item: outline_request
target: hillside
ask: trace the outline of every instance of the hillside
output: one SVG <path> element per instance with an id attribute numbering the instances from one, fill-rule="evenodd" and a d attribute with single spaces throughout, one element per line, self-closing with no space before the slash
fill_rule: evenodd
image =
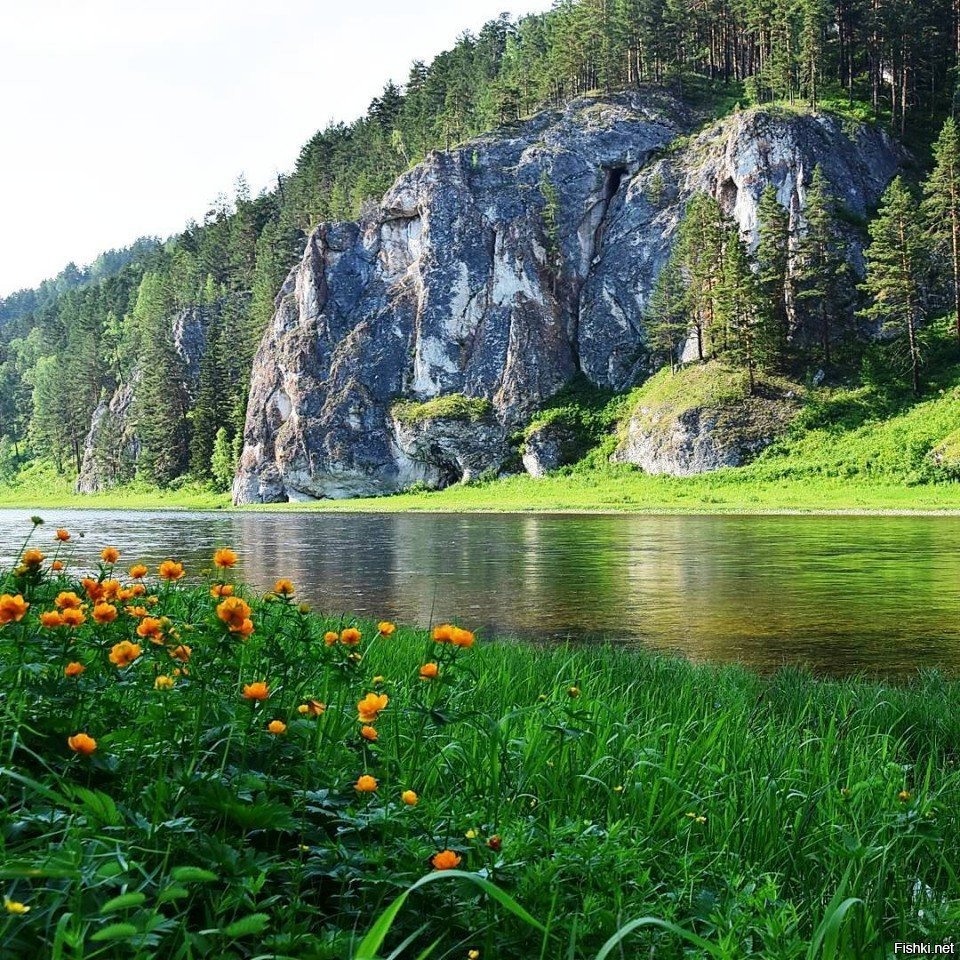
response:
<path id="1" fill-rule="evenodd" d="M 956 59 L 943 0 L 867 25 L 845 0 L 834 9 L 784 3 L 736 14 L 688 3 L 602 4 L 579 0 L 540 16 L 498 19 L 427 64 L 415 63 L 403 88 L 390 83 L 362 119 L 318 132 L 274 190 L 253 197 L 244 189 L 163 245 L 137 244 L 0 304 L 0 478 L 57 475 L 57 489 L 78 482 L 82 491 L 195 489 L 213 501 L 233 484 L 238 502 L 391 493 L 418 484 L 434 487 L 520 464 L 515 435 L 530 428 L 552 397 L 583 377 L 596 388 L 624 394 L 662 367 L 707 358 L 804 383 L 819 375 L 856 391 L 875 335 L 909 345 L 913 378 L 924 362 L 914 331 L 945 311 L 955 285 L 939 241 L 927 245 L 934 261 L 914 264 L 923 315 L 887 310 L 883 276 L 864 273 L 884 216 L 908 215 L 918 236 L 960 212 L 918 205 L 906 180 L 887 188 L 898 169 L 916 179 L 952 93 L 947 79 Z M 413 426 L 389 418 L 396 402 L 427 403 L 446 397 L 491 404 L 466 436 L 454 418 L 421 418 Z M 542 432 L 547 469 L 561 468 L 583 450 Z M 775 19 L 787 43 L 776 44 L 764 24 Z M 455 217 L 460 202 L 472 211 L 470 224 Z M 951 145 L 945 130 L 935 157 Z M 915 149 L 903 153 L 891 131 Z"/>

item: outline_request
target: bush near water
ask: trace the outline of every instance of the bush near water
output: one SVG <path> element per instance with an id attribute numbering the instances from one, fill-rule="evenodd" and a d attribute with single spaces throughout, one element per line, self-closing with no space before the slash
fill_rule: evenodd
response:
<path id="1" fill-rule="evenodd" d="M 0 886 L 0 956 L 78 958 L 611 957 L 883 957 L 895 940 L 942 941 L 956 933 L 960 852 L 960 684 L 931 674 L 901 686 L 859 679 L 821 681 L 792 669 L 768 678 L 622 650 L 489 644 L 450 624 L 427 631 L 316 614 L 298 603 L 295 585 L 282 578 L 266 598 L 233 581 L 234 552 L 221 548 L 203 572 L 169 559 L 154 573 L 107 546 L 93 576 L 72 569 L 69 531 L 51 531 L 38 520 L 13 569 L 0 576 Z"/>

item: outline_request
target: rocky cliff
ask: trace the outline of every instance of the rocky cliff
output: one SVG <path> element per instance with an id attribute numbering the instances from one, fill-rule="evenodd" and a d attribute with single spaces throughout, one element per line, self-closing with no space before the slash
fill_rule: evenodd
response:
<path id="1" fill-rule="evenodd" d="M 509 456 L 508 438 L 540 404 L 581 372 L 595 385 L 623 390 L 650 375 L 641 317 L 657 275 L 667 258 L 686 202 L 695 191 L 711 192 L 737 221 L 744 235 L 755 239 L 759 196 L 769 183 L 800 227 L 806 186 L 818 162 L 852 217 L 864 217 L 896 170 L 899 152 L 883 133 L 866 127 L 849 130 L 832 117 L 759 110 L 742 111 L 694 135 L 698 121 L 685 107 L 658 90 L 601 99 L 584 99 L 449 152 L 434 153 L 397 181 L 376 210 L 359 223 L 323 223 L 310 237 L 302 260 L 287 277 L 255 360 L 241 461 L 233 490 L 236 503 L 263 502 L 389 493 L 419 482 L 440 487 L 482 467 L 497 471 Z M 398 399 L 422 404 L 449 394 L 486 402 L 490 409 L 480 425 L 454 410 L 403 421 L 394 416 Z M 861 253 L 852 239 L 850 257 L 856 265 Z"/>

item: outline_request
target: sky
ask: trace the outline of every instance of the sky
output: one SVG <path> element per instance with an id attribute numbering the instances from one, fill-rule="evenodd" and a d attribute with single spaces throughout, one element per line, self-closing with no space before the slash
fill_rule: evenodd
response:
<path id="1" fill-rule="evenodd" d="M 402 84 L 414 59 L 428 60 L 451 45 L 465 28 L 474 31 L 506 9 L 515 14 L 547 10 L 551 0 L 166 0 L 161 3 L 131 0 L 0 0 L 0 297 L 57 274 L 70 260 L 83 266 L 104 250 L 125 246 L 141 235 L 166 237 L 179 231 L 191 217 L 200 221 L 217 194 L 230 193 L 242 173 L 255 193 L 275 181 L 277 173 L 291 169 L 303 144 L 327 122 L 356 119 L 390 79 Z"/>

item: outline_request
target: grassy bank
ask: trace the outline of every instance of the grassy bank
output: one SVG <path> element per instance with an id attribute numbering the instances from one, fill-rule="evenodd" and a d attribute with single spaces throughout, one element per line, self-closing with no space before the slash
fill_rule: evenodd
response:
<path id="1" fill-rule="evenodd" d="M 735 668 L 716 669 L 606 648 L 586 650 L 487 644 L 464 631 L 427 632 L 324 617 L 299 607 L 283 581 L 269 598 L 250 597 L 240 584 L 224 606 L 230 568 L 212 568 L 207 585 L 186 587 L 172 564 L 157 581 L 107 554 L 99 578 L 78 584 L 70 575 L 68 542 L 54 550 L 52 531 L 40 526 L 33 538 L 46 554 L 0 580 L 0 795 L 0 875 L 6 908 L 0 915 L 0 956 L 181 958 L 438 956 L 498 958 L 551 956 L 878 957 L 895 940 L 941 940 L 954 932 L 960 850 L 960 684 L 927 675 L 903 687 L 863 680 L 821 681 L 793 671 L 766 680 Z"/>

